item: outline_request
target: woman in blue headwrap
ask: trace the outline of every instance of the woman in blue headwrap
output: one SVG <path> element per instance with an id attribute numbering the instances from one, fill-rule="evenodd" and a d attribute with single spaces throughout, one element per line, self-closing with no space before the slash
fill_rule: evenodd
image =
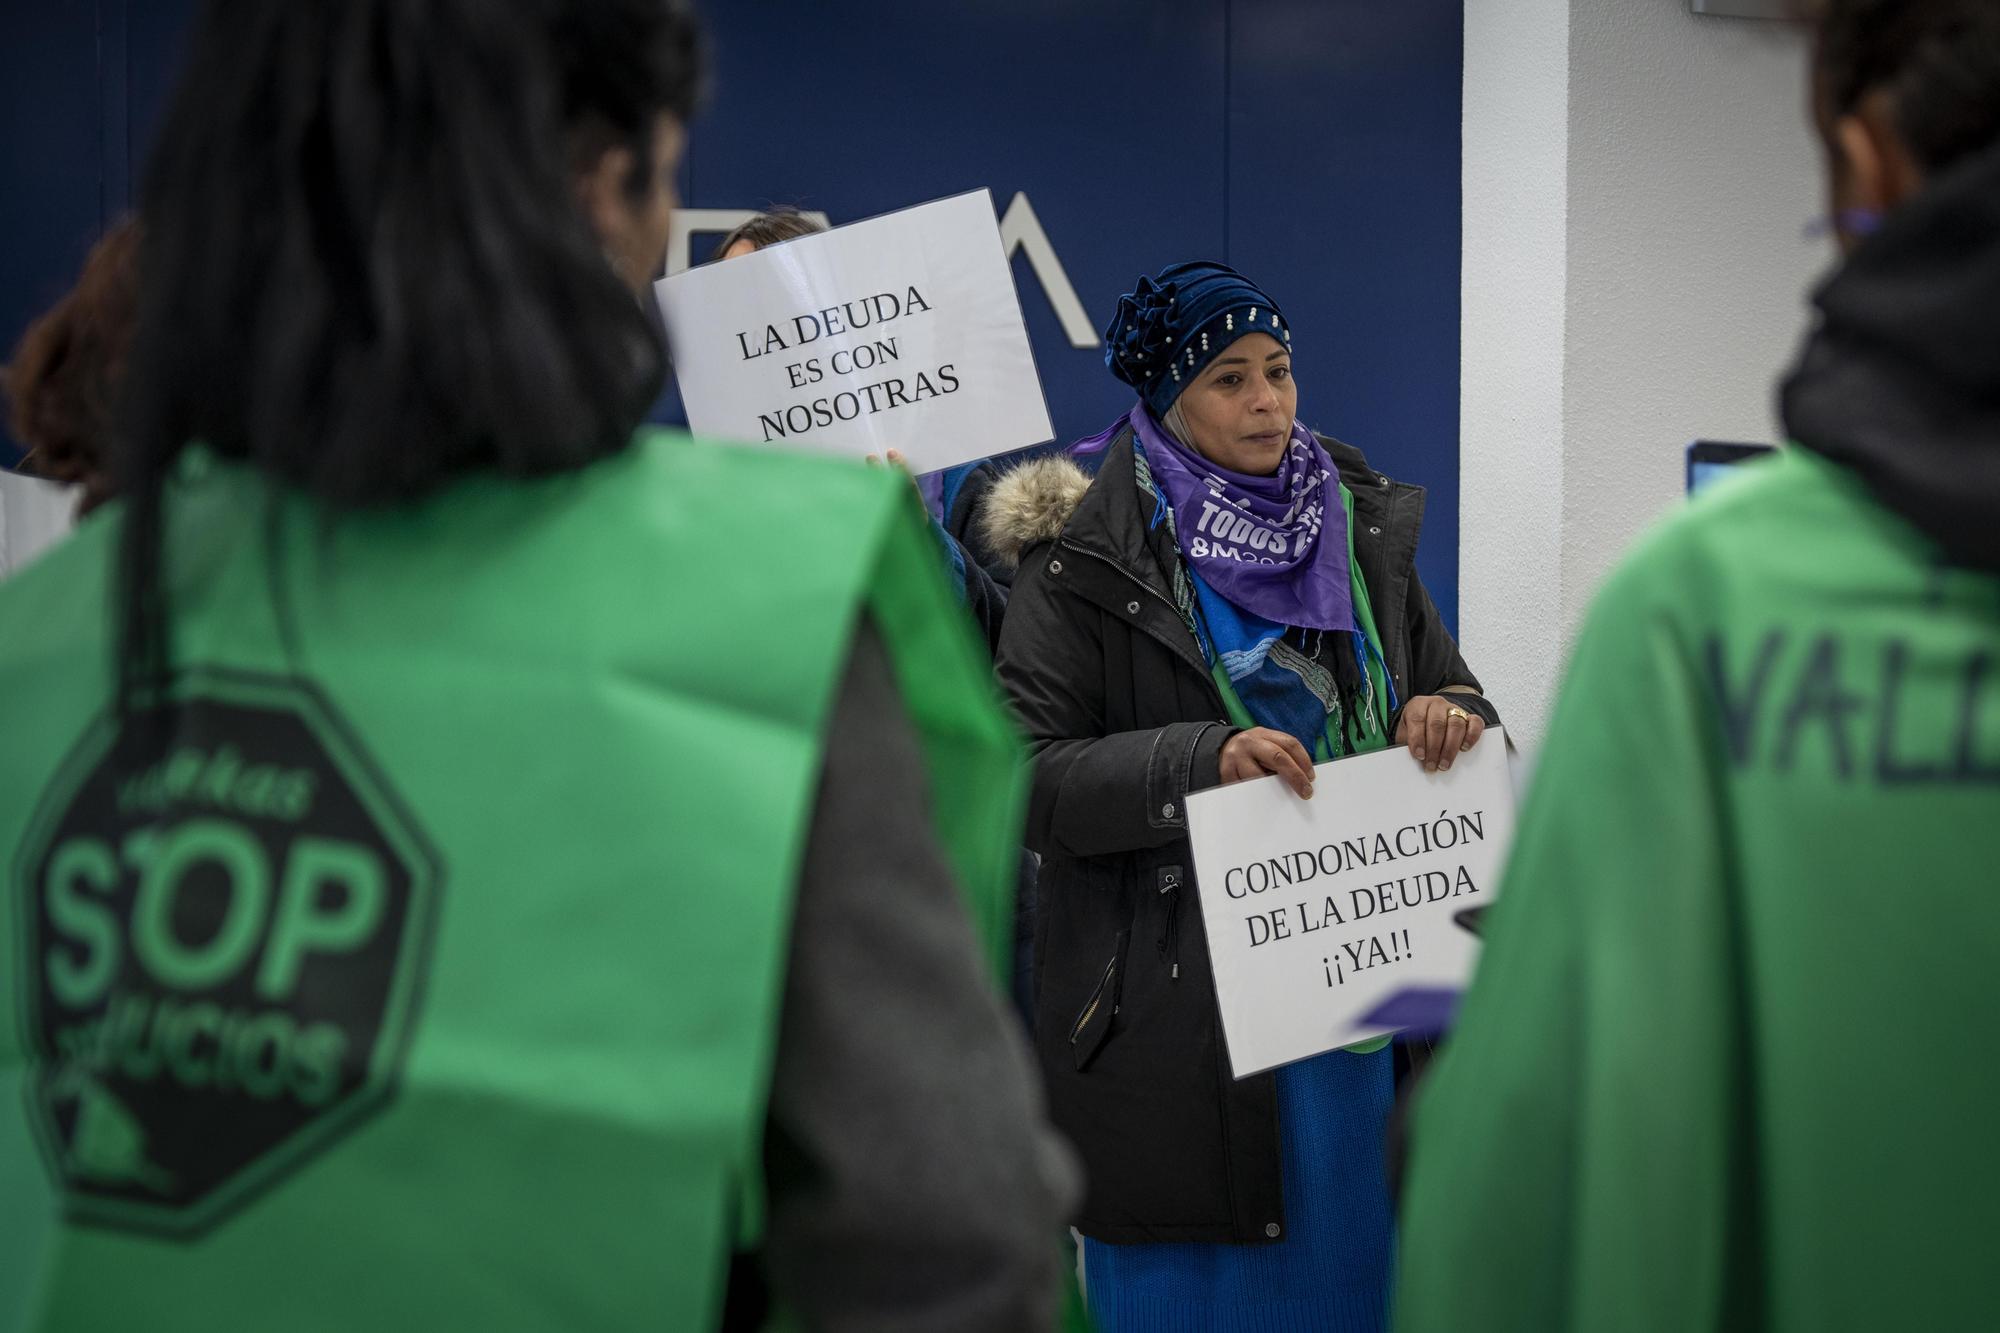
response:
<path id="1" fill-rule="evenodd" d="M 1381 1041 L 1236 1081 L 1226 1061 L 1199 907 L 1192 899 L 1184 801 L 1190 791 L 1274 773 L 1309 799 L 1316 762 L 1404 743 L 1427 770 L 1447 769 L 1496 719 L 1413 569 L 1424 493 L 1374 471 L 1358 450 L 1309 431 L 1297 421 L 1291 326 L 1276 303 L 1239 273 L 1216 263 L 1173 266 L 1122 299 L 1106 337 L 1108 366 L 1140 399 L 1110 430 L 1078 447 L 1105 454 L 1094 483 L 1067 459 L 1040 460 L 1006 477 L 987 503 L 990 538 L 1019 561 L 997 670 L 1030 737 L 1036 764 L 1027 841 L 1043 857 L 1038 891 L 1036 1041 L 1057 1121 L 1086 1158 L 1090 1194 L 1080 1220 L 1091 1309 L 1106 1330 L 1378 1330 L 1385 1323 L 1394 1238 L 1382 1143 L 1395 1080 L 1395 1055 Z"/>

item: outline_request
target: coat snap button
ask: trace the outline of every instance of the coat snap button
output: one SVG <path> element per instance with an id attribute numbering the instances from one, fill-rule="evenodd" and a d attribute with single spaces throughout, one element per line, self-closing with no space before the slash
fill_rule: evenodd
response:
<path id="1" fill-rule="evenodd" d="M 1172 803 L 1167 803 L 1162 808 L 1162 817 L 1169 819 L 1173 819 L 1176 814 L 1176 805 Z"/>
<path id="2" fill-rule="evenodd" d="M 1281 1232 L 1281 1227 L 1277 1222 L 1266 1223 L 1265 1229 L 1266 1236 L 1272 1238 L 1277 1238 Z"/>
<path id="3" fill-rule="evenodd" d="M 1371 535 L 1380 535 L 1382 530 L 1379 526 L 1372 526 L 1368 529 Z"/>
<path id="4" fill-rule="evenodd" d="M 1390 485 L 1390 480 L 1384 475 L 1378 475 L 1378 482 L 1381 487 L 1385 488 Z"/>
<path id="5" fill-rule="evenodd" d="M 1062 571 L 1063 567 L 1059 560 L 1050 562 L 1049 571 L 1052 575 L 1060 575 Z"/>
<path id="6" fill-rule="evenodd" d="M 1127 604 L 1127 613 L 1135 615 L 1139 613 L 1141 609 L 1140 602 L 1133 601 Z"/>

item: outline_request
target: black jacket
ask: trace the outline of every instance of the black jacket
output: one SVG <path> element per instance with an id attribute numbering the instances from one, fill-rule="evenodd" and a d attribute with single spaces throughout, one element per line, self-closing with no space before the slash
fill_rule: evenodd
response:
<path id="1" fill-rule="evenodd" d="M 996 550 L 982 522 L 993 488 L 1006 473 L 1005 460 L 987 459 L 971 467 L 946 494 L 949 504 L 940 521 L 945 530 L 987 577 L 1003 591 L 1011 584 L 1015 565 Z"/>
<path id="2" fill-rule="evenodd" d="M 1172 599 L 1173 550 L 1164 525 L 1148 530 L 1128 431 L 1113 442 L 1094 484 L 1062 458 L 1033 463 L 1004 479 L 987 502 L 989 525 L 1019 559 L 996 667 L 1030 740 L 1035 766 L 1026 842 L 1043 857 L 1037 902 L 1036 1042 L 1056 1122 L 1085 1157 L 1089 1196 L 1077 1225 L 1086 1235 L 1109 1242 L 1265 1242 L 1285 1234 L 1274 1076 L 1232 1080 L 1222 1044 L 1207 947 L 1193 885 L 1184 811 L 1186 794 L 1218 783 L 1220 750 L 1232 731 L 1203 654 Z M 1374 471 L 1357 449 L 1323 439 L 1354 499 L 1354 541 L 1398 698 L 1478 687 L 1413 569 L 1425 495 Z M 1485 701 L 1467 694 L 1466 705 L 1497 721 Z"/>
<path id="3" fill-rule="evenodd" d="M 992 995 L 953 872 L 927 818 L 924 759 L 880 637 L 864 620 L 832 712 L 814 812 L 801 863 L 764 1146 L 767 1224 L 758 1253 L 740 1255 L 731 1271 L 724 1330 L 764 1329 L 773 1298 L 812 1329 L 938 1329 L 1015 1333 L 1052 1328 L 1059 1305 L 1058 1253 L 1050 1238 L 1077 1196 L 1074 1162 L 1047 1124 L 1019 1031 Z"/>
<path id="4" fill-rule="evenodd" d="M 972 618 L 989 655 L 997 653 L 1007 600 L 1007 586 L 995 580 L 979 561 L 977 553 L 949 529 L 940 525 L 939 532 L 951 565 L 951 573 L 958 584 L 963 604 Z"/>
<path id="5" fill-rule="evenodd" d="M 1976 570 L 2000 572 L 2000 339 L 1993 328 L 2000 305 L 2000 146 L 1992 146 L 1952 166 L 1886 219 L 1815 296 L 1822 317 L 1782 395 L 1789 438 L 1857 472 L 1878 501 L 1936 541 L 1949 565 Z"/>

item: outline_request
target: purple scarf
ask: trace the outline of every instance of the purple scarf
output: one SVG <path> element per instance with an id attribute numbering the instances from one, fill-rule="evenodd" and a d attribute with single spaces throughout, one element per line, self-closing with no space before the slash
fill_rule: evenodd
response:
<path id="1" fill-rule="evenodd" d="M 1339 498 L 1337 468 L 1314 435 L 1296 420 L 1284 459 L 1273 477 L 1248 476 L 1225 470 L 1173 439 L 1142 403 L 1128 414 L 1157 486 L 1173 509 L 1180 547 L 1190 569 L 1239 610 L 1281 626 L 1334 631 L 1354 631 L 1347 519 Z"/>

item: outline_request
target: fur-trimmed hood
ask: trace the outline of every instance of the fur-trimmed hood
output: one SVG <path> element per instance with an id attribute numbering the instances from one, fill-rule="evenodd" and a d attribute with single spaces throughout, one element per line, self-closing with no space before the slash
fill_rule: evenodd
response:
<path id="1" fill-rule="evenodd" d="M 1004 474 L 993 484 L 979 520 L 985 543 L 1011 568 L 1018 567 L 1022 554 L 1033 545 L 1051 541 L 1061 534 L 1091 484 L 1091 477 L 1068 456 L 1058 455 L 1032 460 Z"/>

